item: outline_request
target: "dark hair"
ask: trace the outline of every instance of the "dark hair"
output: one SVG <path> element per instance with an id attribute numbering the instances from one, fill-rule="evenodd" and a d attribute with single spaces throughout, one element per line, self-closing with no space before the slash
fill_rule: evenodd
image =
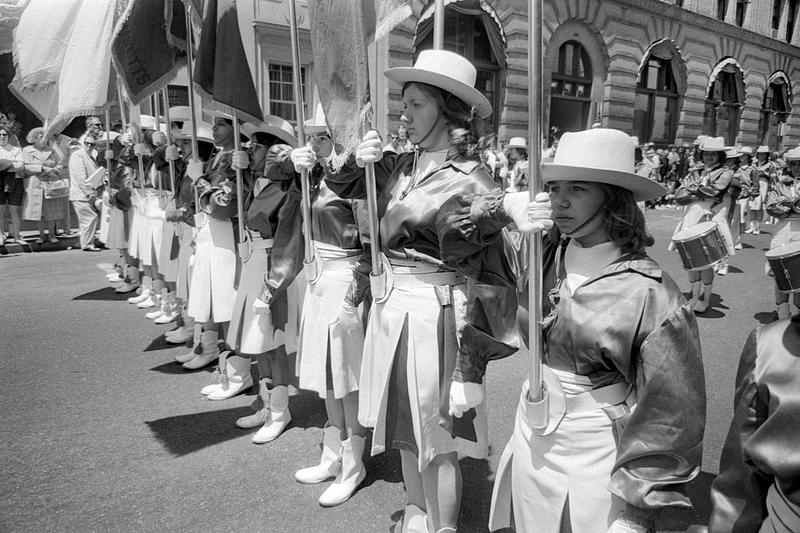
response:
<path id="1" fill-rule="evenodd" d="M 644 215 L 634 199 L 631 191 L 612 185 L 599 183 L 606 197 L 605 208 L 602 216 L 604 228 L 611 242 L 620 247 L 624 254 L 645 254 L 645 248 L 654 244 L 654 239 L 647 231 Z"/>
<path id="2" fill-rule="evenodd" d="M 415 85 L 427 96 L 437 104 L 448 126 L 451 147 L 461 156 L 472 159 L 477 159 L 480 153 L 479 144 L 483 131 L 483 125 L 474 108 L 452 94 L 435 86 L 420 82 L 407 82 L 403 87 L 403 94 L 410 85 Z"/>

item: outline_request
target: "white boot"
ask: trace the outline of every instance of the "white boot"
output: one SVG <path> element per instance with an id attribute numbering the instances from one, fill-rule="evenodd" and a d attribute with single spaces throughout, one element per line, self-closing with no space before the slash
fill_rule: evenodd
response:
<path id="1" fill-rule="evenodd" d="M 145 301 L 151 297 L 151 290 L 148 288 L 144 288 L 138 296 L 134 296 L 127 299 L 128 303 L 139 305 L 138 304 Z"/>
<path id="2" fill-rule="evenodd" d="M 183 364 L 193 359 L 202 352 L 201 340 L 202 334 L 202 328 L 200 324 L 194 324 L 193 338 L 194 340 L 193 347 L 188 352 L 174 357 L 176 361 Z"/>
<path id="3" fill-rule="evenodd" d="M 778 320 L 789 319 L 791 315 L 790 307 L 788 302 L 784 302 L 777 305 L 777 312 Z"/>
<path id="4" fill-rule="evenodd" d="M 121 286 L 116 288 L 115 291 L 117 293 L 127 293 L 132 292 L 138 289 L 140 285 L 139 278 L 139 273 L 138 268 L 134 267 L 127 267 L 126 275 Z"/>
<path id="5" fill-rule="evenodd" d="M 691 296 L 689 301 L 689 305 L 693 310 L 696 305 L 700 296 L 702 283 L 700 280 L 691 284 Z"/>
<path id="6" fill-rule="evenodd" d="M 277 438 L 285 429 L 291 421 L 291 415 L 288 406 L 288 388 L 284 385 L 278 385 L 269 390 L 269 402 L 270 418 L 256 433 L 252 438 L 252 441 L 257 444 L 261 444 L 269 442 Z"/>
<path id="7" fill-rule="evenodd" d="M 211 391 L 208 395 L 208 400 L 225 400 L 245 391 L 253 385 L 252 377 L 250 373 L 250 359 L 236 355 L 230 355 L 225 359 L 225 363 L 220 365 L 224 372 L 220 386 Z"/>
<path id="8" fill-rule="evenodd" d="M 269 402 L 269 386 L 273 381 L 269 378 L 264 378 L 259 381 L 259 395 L 256 401 L 258 405 L 254 414 L 241 417 L 235 421 L 236 426 L 245 429 L 249 429 L 262 426 L 270 419 Z"/>
<path id="9" fill-rule="evenodd" d="M 147 309 L 159 306 L 161 299 L 159 295 L 151 291 L 147 298 L 141 301 L 136 304 L 137 308 L 142 309 Z"/>
<path id="10" fill-rule="evenodd" d="M 194 318 L 189 317 L 185 312 L 181 314 L 179 311 L 178 315 L 182 316 L 183 322 L 181 327 L 167 332 L 165 335 L 165 339 L 172 344 L 183 344 L 192 339 L 195 327 Z"/>
<path id="11" fill-rule="evenodd" d="M 145 314 L 145 317 L 154 321 L 158 319 L 164 315 L 166 311 L 166 307 L 167 305 L 163 298 L 160 298 L 155 301 L 160 301 L 158 308 Z"/>
<path id="12" fill-rule="evenodd" d="M 319 499 L 319 504 L 324 507 L 331 507 L 339 505 L 349 499 L 354 493 L 366 476 L 366 470 L 362 458 L 365 445 L 365 436 L 352 435 L 349 439 L 342 441 L 342 470 L 335 480 L 326 490 Z"/>
<path id="13" fill-rule="evenodd" d="M 703 313 L 707 311 L 710 302 L 712 291 L 713 283 L 707 285 L 703 284 L 701 297 L 697 301 L 693 308 L 695 313 Z"/>
<path id="14" fill-rule="evenodd" d="M 218 363 L 212 375 L 212 383 L 204 387 L 200 391 L 201 395 L 207 396 L 213 392 L 221 388 L 224 378 L 226 361 L 231 352 L 227 351 L 222 351 L 218 359 Z"/>
<path id="15" fill-rule="evenodd" d="M 157 324 L 168 324 L 173 322 L 179 317 L 179 310 L 177 305 L 174 300 L 174 293 L 168 293 L 167 298 L 163 306 L 163 314 L 153 321 Z"/>
<path id="16" fill-rule="evenodd" d="M 403 517 L 401 533 L 429 533 L 426 514 L 425 512 L 417 506 L 412 504 L 408 504 L 405 509 L 405 512 Z"/>
<path id="17" fill-rule="evenodd" d="M 319 465 L 300 469 L 295 474 L 295 478 L 298 482 L 306 484 L 317 484 L 335 477 L 339 475 L 342 467 L 341 450 L 342 445 L 341 434 L 341 430 L 334 426 L 329 426 L 324 429 L 322 444 L 322 453 Z"/>
<path id="18" fill-rule="evenodd" d="M 196 370 L 207 366 L 217 360 L 220 355 L 220 351 L 217 342 L 218 336 L 218 332 L 213 330 L 207 331 L 202 331 L 200 343 L 202 351 L 195 357 L 189 361 L 184 363 L 183 367 L 188 370 Z"/>

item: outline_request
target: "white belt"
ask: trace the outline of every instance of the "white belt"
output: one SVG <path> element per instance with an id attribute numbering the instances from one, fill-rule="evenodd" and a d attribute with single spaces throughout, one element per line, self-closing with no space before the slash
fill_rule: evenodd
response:
<path id="1" fill-rule="evenodd" d="M 260 237 L 256 238 L 251 238 L 250 243 L 250 247 L 252 251 L 259 250 L 270 250 L 273 246 L 273 239 L 266 239 Z"/>
<path id="2" fill-rule="evenodd" d="M 624 382 L 619 382 L 614 384 L 591 390 L 572 396 L 565 396 L 567 413 L 583 412 L 615 406 L 626 401 L 628 394 L 628 384 Z"/>
<path id="3" fill-rule="evenodd" d="M 409 273 L 399 272 L 393 269 L 393 286 L 397 288 L 409 289 L 436 286 L 444 286 L 461 284 L 466 281 L 463 275 L 454 271 L 446 271 L 426 273 Z"/>

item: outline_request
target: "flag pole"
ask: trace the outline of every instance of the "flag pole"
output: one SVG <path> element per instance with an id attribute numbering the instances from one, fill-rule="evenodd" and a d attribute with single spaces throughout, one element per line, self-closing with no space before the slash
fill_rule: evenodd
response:
<path id="1" fill-rule="evenodd" d="M 165 119 L 167 127 L 166 135 L 167 139 L 167 146 L 169 147 L 173 144 L 173 140 L 170 116 L 169 110 L 168 89 L 165 87 L 162 91 L 162 98 L 165 103 Z M 170 180 L 170 184 L 173 198 L 176 198 L 177 191 L 176 189 L 175 163 L 172 159 L 168 161 Z"/>
<path id="2" fill-rule="evenodd" d="M 191 147 L 192 151 L 191 156 L 192 162 L 196 163 L 199 162 L 199 149 L 197 131 L 197 118 L 195 97 L 194 93 L 193 72 L 194 59 L 193 44 L 193 30 L 191 22 L 191 13 L 188 2 L 185 2 L 186 38 L 187 66 L 189 83 L 188 92 L 188 97 L 191 116 Z M 194 191 L 195 214 L 199 211 L 199 195 L 196 187 L 193 187 Z"/>
<path id="3" fill-rule="evenodd" d="M 543 116 L 542 65 L 543 52 L 542 35 L 542 0 L 529 0 L 529 38 L 528 77 L 529 107 L 528 111 L 529 135 L 529 175 L 529 189 L 530 201 L 534 200 L 536 194 L 544 190 L 541 172 Z M 530 351 L 529 384 L 529 399 L 535 403 L 543 398 L 542 363 L 544 348 L 544 342 L 541 324 L 543 319 L 542 302 L 543 287 L 542 274 L 542 237 L 540 233 L 530 234 L 528 263 L 529 281 L 529 292 L 528 296 L 529 308 L 529 347 Z"/>
<path id="4" fill-rule="evenodd" d="M 239 238 L 239 243 L 245 243 L 244 209 L 243 170 L 237 167 L 235 170 L 236 174 L 236 185 L 238 222 Z M 236 153 L 241 150 L 240 128 L 238 118 L 235 110 L 231 109 L 233 118 L 234 140 L 234 149 Z"/>
<path id="5" fill-rule="evenodd" d="M 159 92 L 155 92 L 152 97 L 153 109 L 153 113 L 155 120 L 155 132 L 160 132 L 160 128 L 161 124 L 160 120 L 159 103 Z M 161 172 L 157 170 L 156 174 L 158 181 L 158 189 L 159 193 L 163 193 L 163 188 Z"/>
<path id="6" fill-rule="evenodd" d="M 296 0 L 289 0 L 290 14 L 290 33 L 292 53 L 293 69 L 294 92 L 297 121 L 298 144 L 305 143 L 302 83 L 297 23 L 296 10 Z M 314 251 L 311 236 L 311 219 L 310 196 L 307 169 L 302 169 L 300 174 L 301 178 L 301 207 L 305 248 L 304 253 L 305 263 L 310 265 L 314 260 Z"/>
<path id="7" fill-rule="evenodd" d="M 433 28 L 434 26 L 433 49 L 438 50 L 442 50 L 444 47 L 444 0 L 435 0 L 434 9 L 434 21 Z"/>

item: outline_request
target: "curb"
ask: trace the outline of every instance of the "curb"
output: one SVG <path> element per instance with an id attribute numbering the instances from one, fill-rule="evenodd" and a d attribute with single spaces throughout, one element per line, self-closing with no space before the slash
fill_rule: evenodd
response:
<path id="1" fill-rule="evenodd" d="M 35 244 L 33 239 L 28 238 L 24 239 L 28 244 L 22 245 L 9 241 L 6 242 L 5 246 L 0 246 L 0 253 L 4 247 L 8 254 L 42 252 L 52 252 L 80 248 L 80 241 L 79 236 L 60 236 L 57 243 L 52 243 L 46 242 L 42 244 Z"/>

